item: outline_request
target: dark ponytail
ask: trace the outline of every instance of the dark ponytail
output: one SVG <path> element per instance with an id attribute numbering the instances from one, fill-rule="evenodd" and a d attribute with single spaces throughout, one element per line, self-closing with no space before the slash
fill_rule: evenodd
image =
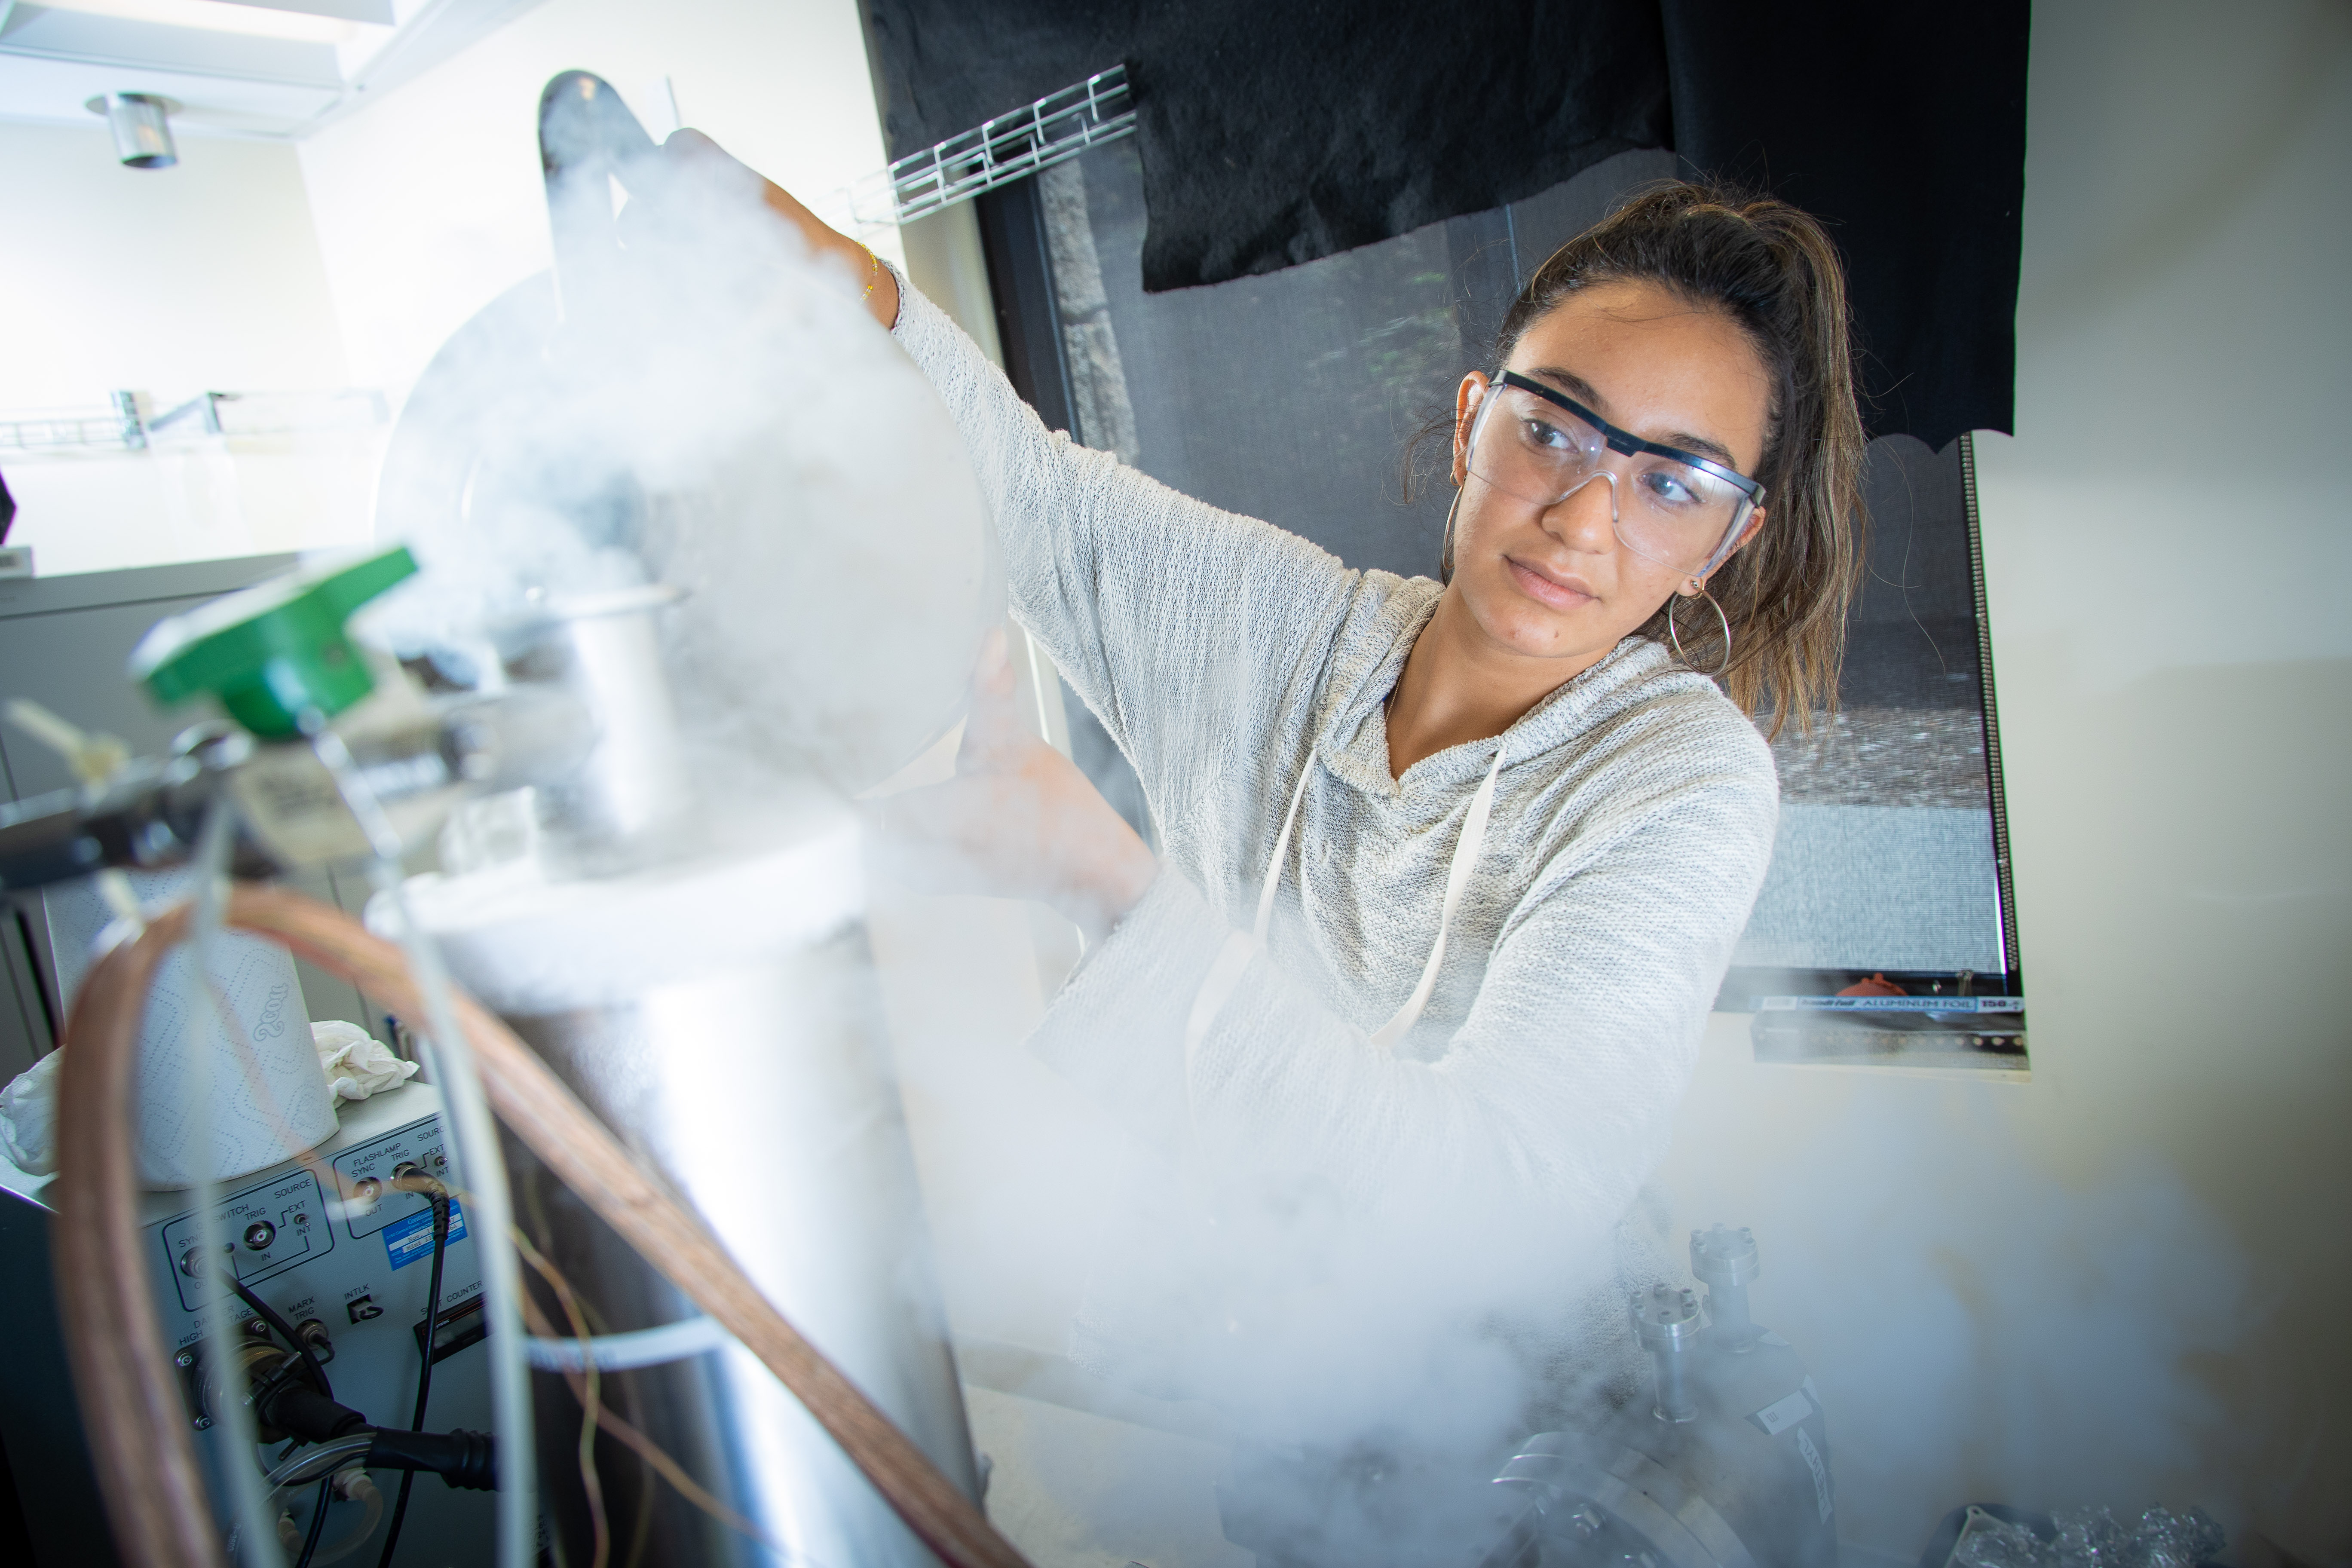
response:
<path id="1" fill-rule="evenodd" d="M 1854 394 L 1846 281 L 1833 245 L 1819 222 L 1797 207 L 1709 184 L 1677 183 L 1649 190 L 1560 248 L 1529 279 L 1497 333 L 1495 363 L 1501 365 L 1530 326 L 1580 289 L 1636 280 L 1661 286 L 1695 305 L 1720 310 L 1743 330 L 1763 362 L 1772 392 L 1759 479 L 1766 487 L 1767 519 L 1758 537 L 1719 569 L 1708 584 L 1732 630 L 1732 651 L 1721 678 L 1729 696 L 1749 713 L 1769 709 L 1775 731 L 1792 714 L 1806 728 L 1816 710 L 1835 709 L 1848 603 L 1856 584 L 1862 519 L 1860 484 L 1865 439 Z M 1684 606 L 1675 626 L 1696 666 L 1711 669 L 1722 661 L 1721 630 L 1713 613 Z M 1678 595 L 1639 634 L 1668 643 L 1666 615 L 1681 604 Z"/>

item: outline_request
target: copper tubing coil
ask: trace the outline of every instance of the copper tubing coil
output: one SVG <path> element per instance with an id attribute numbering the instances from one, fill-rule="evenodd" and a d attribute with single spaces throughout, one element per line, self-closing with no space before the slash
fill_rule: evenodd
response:
<path id="1" fill-rule="evenodd" d="M 54 1253 L 69 1359 L 109 1517 L 122 1557 L 145 1568 L 225 1568 L 178 1386 L 150 1301 L 151 1287 L 137 1224 L 138 1184 L 128 1108 L 138 1033 L 150 984 L 162 960 L 188 934 L 189 912 L 184 905 L 154 920 L 137 941 L 116 948 L 95 963 L 78 994 L 66 1027 L 58 1109 Z M 494 1110 L 521 1141 L 653 1267 L 759 1358 L 820 1422 L 911 1529 L 949 1568 L 1025 1568 L 1025 1560 L 907 1436 L 771 1305 L 702 1223 L 662 1189 L 530 1049 L 490 1013 L 453 985 L 451 1001 Z M 338 910 L 281 889 L 238 882 L 226 901 L 225 924 L 277 941 L 298 957 L 380 998 L 404 1016 L 425 1016 L 401 952 Z"/>

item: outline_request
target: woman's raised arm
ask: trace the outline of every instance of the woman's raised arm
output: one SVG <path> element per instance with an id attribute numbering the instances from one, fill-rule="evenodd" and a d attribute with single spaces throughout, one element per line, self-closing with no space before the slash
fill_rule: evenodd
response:
<path id="1" fill-rule="evenodd" d="M 866 299 L 866 308 L 885 329 L 895 327 L 900 304 L 897 278 L 887 267 L 881 267 L 866 247 L 830 227 L 787 191 L 735 160 L 707 135 L 687 128 L 675 132 L 661 145 L 660 155 L 677 164 L 720 162 L 740 172 L 747 184 L 753 183 L 761 202 L 797 228 L 814 253 L 835 256 L 862 275 L 872 275 L 875 286 Z"/>
<path id="2" fill-rule="evenodd" d="M 1280 703 L 1295 680 L 1314 679 L 1353 579 L 1338 560 L 1298 536 L 1191 499 L 1044 426 L 999 370 L 953 322 L 856 242 L 827 226 L 791 195 L 743 168 L 744 187 L 799 230 L 820 254 L 837 257 L 857 276 L 877 279 L 866 302 L 932 383 L 952 414 L 1003 547 L 1010 606 L 1137 768 L 1157 807 L 1165 789 L 1168 743 L 1191 744 L 1202 701 Z M 706 137 L 680 131 L 664 145 L 664 156 L 742 169 Z M 1245 682 L 1228 679 L 1236 668 L 1251 672 Z"/>

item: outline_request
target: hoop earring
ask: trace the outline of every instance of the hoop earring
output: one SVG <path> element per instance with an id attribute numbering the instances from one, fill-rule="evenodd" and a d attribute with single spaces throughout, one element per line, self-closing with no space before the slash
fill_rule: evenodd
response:
<path id="1" fill-rule="evenodd" d="M 1462 487 L 1457 485 L 1455 496 L 1450 505 L 1442 539 L 1439 566 L 1441 585 L 1449 584 L 1454 572 L 1454 536 L 1456 515 L 1462 495 Z"/>
<path id="2" fill-rule="evenodd" d="M 1723 656 L 1715 669 L 1700 672 L 1711 679 L 1718 678 L 1727 669 L 1732 651 L 1732 635 L 1727 616 L 1720 605 L 1702 585 L 1698 594 L 1717 613 L 1725 645 Z M 1676 658 L 1686 666 L 1696 669 L 1681 644 L 1674 613 L 1675 602 L 1685 595 L 1671 593 L 1665 605 L 1665 616 L 1671 642 Z"/>

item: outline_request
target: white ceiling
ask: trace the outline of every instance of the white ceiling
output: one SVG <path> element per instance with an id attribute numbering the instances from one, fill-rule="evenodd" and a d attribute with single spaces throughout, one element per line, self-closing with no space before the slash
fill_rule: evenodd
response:
<path id="1" fill-rule="evenodd" d="M 137 91 L 163 94 L 185 106 L 171 120 L 175 134 L 296 138 L 432 66 L 538 4 L 540 0 L 255 0 L 250 5 L 183 0 L 63 0 L 51 7 L 0 0 L 0 119 L 92 126 L 85 101 L 102 93 Z M 257 36 L 243 27 L 236 12 L 256 10 L 336 18 L 350 37 L 339 43 Z M 206 23 L 185 26 L 145 18 L 159 16 Z"/>

